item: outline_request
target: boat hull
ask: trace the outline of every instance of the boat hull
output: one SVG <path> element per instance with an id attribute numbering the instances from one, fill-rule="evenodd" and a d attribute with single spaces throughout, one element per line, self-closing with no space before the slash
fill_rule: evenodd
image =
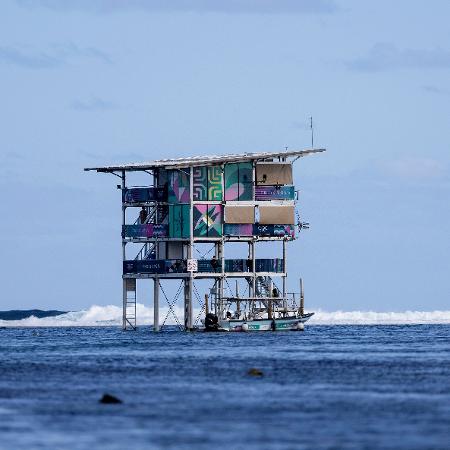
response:
<path id="1" fill-rule="evenodd" d="M 220 321 L 220 327 L 225 330 L 230 331 L 238 331 L 242 332 L 247 331 L 296 331 L 302 329 L 302 324 L 309 320 L 314 313 L 309 313 L 299 317 L 292 317 L 272 319 L 259 319 L 244 321 L 246 320 L 226 320 Z"/>

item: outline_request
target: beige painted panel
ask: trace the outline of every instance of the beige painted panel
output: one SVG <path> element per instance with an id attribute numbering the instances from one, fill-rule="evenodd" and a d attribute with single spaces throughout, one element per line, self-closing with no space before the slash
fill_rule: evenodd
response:
<path id="1" fill-rule="evenodd" d="M 256 164 L 256 183 L 259 185 L 289 185 L 293 184 L 292 169 L 292 164 L 288 163 L 266 163 L 262 164 Z"/>
<path id="2" fill-rule="evenodd" d="M 295 206 L 259 206 L 259 214 L 260 218 L 259 223 L 262 224 L 285 224 L 290 225 L 295 223 Z"/>
<path id="3" fill-rule="evenodd" d="M 225 206 L 225 223 L 247 224 L 255 222 L 254 206 Z"/>

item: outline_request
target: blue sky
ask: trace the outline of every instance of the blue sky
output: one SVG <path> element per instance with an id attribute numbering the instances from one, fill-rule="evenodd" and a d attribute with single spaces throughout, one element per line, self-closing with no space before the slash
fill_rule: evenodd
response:
<path id="1" fill-rule="evenodd" d="M 96 304 L 121 304 L 120 196 L 113 176 L 82 172 L 83 167 L 185 155 L 309 147 L 308 116 L 313 115 L 316 125 L 316 145 L 328 148 L 328 153 L 302 159 L 296 165 L 296 184 L 301 190 L 301 211 L 312 227 L 291 248 L 291 275 L 304 274 L 309 304 L 328 310 L 345 309 L 388 311 L 449 309 L 450 145 L 450 4 L 446 1 L 359 1 L 307 0 L 173 1 L 51 0 L 9 0 L 0 5 L 0 184 L 3 194 L 3 219 L 0 223 L 2 309 L 35 307 L 77 309 Z M 147 304 L 151 297 L 146 291 L 142 298 Z"/>

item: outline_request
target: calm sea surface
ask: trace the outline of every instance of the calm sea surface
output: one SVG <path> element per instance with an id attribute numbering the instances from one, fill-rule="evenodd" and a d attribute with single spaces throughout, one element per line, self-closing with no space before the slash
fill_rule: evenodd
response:
<path id="1" fill-rule="evenodd" d="M 308 326 L 305 332 L 267 333 L 260 334 L 230 333 L 217 334 L 169 332 L 154 334 L 145 326 L 137 332 L 123 332 L 116 328 L 0 328 L 0 449 L 246 449 L 450 449 L 450 325 L 419 325 L 414 326 Z M 125 403 L 117 405 L 105 405 L 97 402 L 104 392 L 116 395 Z M 253 367 L 263 370 L 263 377 L 248 376 L 248 370 Z"/>

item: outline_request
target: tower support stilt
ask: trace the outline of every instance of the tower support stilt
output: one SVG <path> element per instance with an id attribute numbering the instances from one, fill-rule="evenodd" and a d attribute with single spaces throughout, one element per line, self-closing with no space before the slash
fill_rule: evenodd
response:
<path id="1" fill-rule="evenodd" d="M 154 277 L 154 289 L 153 298 L 154 320 L 154 329 L 155 333 L 160 331 L 159 320 L 159 281 L 158 277 Z"/>
<path id="2" fill-rule="evenodd" d="M 193 318 L 192 297 L 192 293 L 193 281 L 192 277 L 188 277 L 190 278 L 185 278 L 184 283 L 184 324 L 185 330 L 190 331 L 193 327 Z"/>
<path id="3" fill-rule="evenodd" d="M 127 280 L 125 279 L 123 279 L 123 308 L 122 325 L 122 329 L 125 330 L 127 329 L 127 324 L 126 320 L 127 316 Z"/>

